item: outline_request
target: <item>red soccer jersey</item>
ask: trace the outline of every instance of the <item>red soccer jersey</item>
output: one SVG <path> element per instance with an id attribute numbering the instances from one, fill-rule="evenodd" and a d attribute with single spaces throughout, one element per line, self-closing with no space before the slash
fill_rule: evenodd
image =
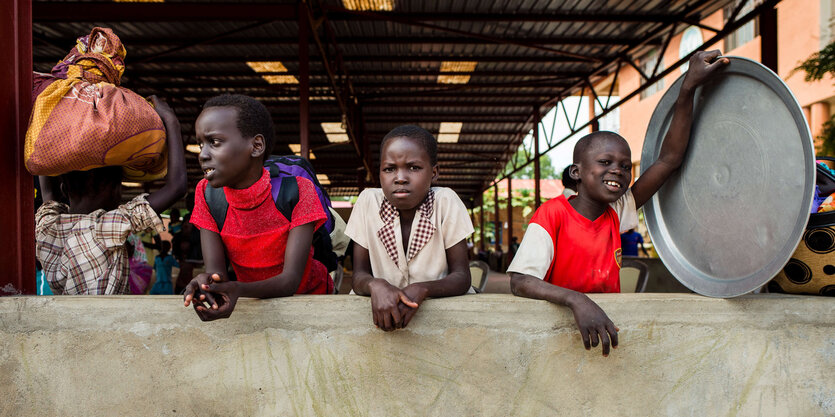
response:
<path id="1" fill-rule="evenodd" d="M 223 188 L 229 205 L 224 225 L 220 235 L 238 280 L 242 282 L 258 281 L 274 277 L 282 272 L 284 264 L 284 256 L 289 232 L 292 228 L 314 222 L 316 229 L 325 222 L 326 217 L 312 182 L 304 178 L 297 178 L 300 197 L 289 221 L 279 212 L 272 198 L 269 172 L 265 169 L 261 178 L 249 188 L 242 190 Z M 312 258 L 313 252 L 312 247 L 308 255 L 304 274 L 296 294 L 326 294 L 334 286 L 325 266 Z M 190 220 L 195 226 L 216 232 L 218 229 L 205 201 L 205 188 L 208 182 L 204 179 L 198 183 L 195 192 L 195 207 Z"/>
<path id="2" fill-rule="evenodd" d="M 619 229 L 619 220 L 615 211 L 610 207 L 594 221 L 589 220 L 575 210 L 563 195 L 542 205 L 533 216 L 531 223 L 536 223 L 549 233 L 554 246 L 554 257 L 544 281 L 569 289 L 585 293 L 620 293 L 620 282 L 619 275 L 621 260 L 621 247 Z"/>

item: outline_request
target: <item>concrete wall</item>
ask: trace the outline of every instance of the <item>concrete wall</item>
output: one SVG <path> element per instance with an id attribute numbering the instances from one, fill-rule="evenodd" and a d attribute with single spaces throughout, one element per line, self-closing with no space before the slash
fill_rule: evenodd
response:
<path id="1" fill-rule="evenodd" d="M 271 300 L 242 300 L 232 319 L 204 324 L 175 297 L 0 297 L 0 416 L 51 415 L 289 416 L 506 415 L 539 416 L 566 415 L 775 415 L 835 415 L 835 298 L 764 295 L 727 300 L 688 295 L 626 294 L 593 296 L 620 327 L 621 347 L 606 359 L 596 350 L 585 352 L 569 311 L 546 303 L 500 295 L 481 294 L 427 302 L 408 329 L 387 334 L 372 327 L 369 298 L 354 296 L 310 296 Z"/>

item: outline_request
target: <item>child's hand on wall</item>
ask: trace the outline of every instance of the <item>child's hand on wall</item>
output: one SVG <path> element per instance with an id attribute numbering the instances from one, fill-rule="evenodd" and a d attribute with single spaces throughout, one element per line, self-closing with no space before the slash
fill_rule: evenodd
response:
<path id="1" fill-rule="evenodd" d="M 202 313 L 209 310 L 217 310 L 219 306 L 213 294 L 203 291 L 204 287 L 214 282 L 220 282 L 222 279 L 219 274 L 202 273 L 193 278 L 186 287 L 184 293 L 184 306 L 192 305 L 200 318 L 206 321 Z"/>
<path id="2" fill-rule="evenodd" d="M 682 85 L 682 89 L 691 90 L 700 85 L 713 76 L 717 71 L 725 66 L 730 62 L 728 58 L 724 57 L 719 58 L 722 53 L 718 50 L 696 52 L 689 60 L 689 68 Z"/>
<path id="3" fill-rule="evenodd" d="M 425 299 L 427 297 L 428 291 L 425 286 L 417 284 L 411 284 L 402 290 L 405 295 L 418 306 L 413 307 L 402 302 L 402 301 L 397 304 L 402 318 L 402 323 L 401 328 L 405 328 L 417 312 L 419 306 Z"/>
<path id="4" fill-rule="evenodd" d="M 610 352 L 610 346 L 616 348 L 618 345 L 618 329 L 601 308 L 584 294 L 576 292 L 572 299 L 568 304 L 572 310 L 586 349 L 589 350 L 602 342 L 602 350 L 603 356 L 608 356 Z"/>
<path id="5" fill-rule="evenodd" d="M 371 291 L 371 297 L 373 321 L 375 325 L 385 331 L 391 331 L 401 327 L 403 318 L 401 314 L 398 306 L 401 302 L 407 306 L 417 310 L 418 304 L 412 300 L 401 290 L 381 279 L 376 279 L 368 284 Z"/>
<path id="6" fill-rule="evenodd" d="M 217 309 L 206 309 L 202 311 L 197 311 L 202 321 L 210 321 L 218 319 L 230 317 L 236 305 L 237 300 L 240 296 L 240 286 L 238 282 L 233 281 L 219 282 L 219 277 L 216 273 L 213 277 L 213 282 L 209 284 L 204 284 L 200 287 L 206 294 L 213 295 L 217 305 Z"/>

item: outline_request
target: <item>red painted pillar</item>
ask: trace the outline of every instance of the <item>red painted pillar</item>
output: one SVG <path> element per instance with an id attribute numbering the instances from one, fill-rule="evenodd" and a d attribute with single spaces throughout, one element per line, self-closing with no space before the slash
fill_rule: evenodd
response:
<path id="1" fill-rule="evenodd" d="M 0 275 L 0 296 L 14 293 L 35 294 L 34 205 L 34 187 L 33 178 L 26 170 L 23 163 L 24 140 L 31 108 L 32 72 L 32 27 L 31 0 L 2 0 L 0 4 L 0 55 L 5 56 L 5 63 L 0 68 L 0 146 L 0 210 L 3 214 L 0 218 L 0 268 L 4 271 Z"/>
<path id="2" fill-rule="evenodd" d="M 306 1 L 298 3 L 298 25 L 299 71 L 299 103 L 300 153 L 302 157 L 309 158 L 309 32 L 310 28 Z"/>

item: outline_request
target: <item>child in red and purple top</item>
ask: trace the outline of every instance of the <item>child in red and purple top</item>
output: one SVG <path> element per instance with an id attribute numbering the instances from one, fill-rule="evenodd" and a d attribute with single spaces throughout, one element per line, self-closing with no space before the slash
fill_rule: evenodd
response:
<path id="1" fill-rule="evenodd" d="M 273 124 L 268 110 L 255 99 L 241 95 L 222 95 L 207 101 L 195 124 L 196 136 L 201 146 L 199 161 L 205 177 L 196 187 L 194 211 L 189 221 L 200 229 L 201 243 L 206 272 L 195 277 L 186 288 L 184 299 L 186 307 L 192 302 L 199 317 L 205 321 L 230 317 L 239 297 L 268 298 L 290 296 L 294 294 L 324 294 L 332 292 L 333 284 L 324 265 L 313 259 L 312 239 L 314 231 L 326 221 L 326 215 L 319 201 L 313 184 L 305 178 L 296 178 L 299 192 L 298 201 L 289 219 L 279 212 L 272 198 L 269 173 L 262 164 L 272 148 L 274 137 Z M 222 188 L 228 204 L 224 225 L 220 233 L 205 200 L 206 186 Z M 228 281 L 226 259 L 227 254 L 238 281 Z"/>
<path id="2" fill-rule="evenodd" d="M 595 132 L 580 139 L 575 147 L 569 176 L 578 182 L 577 195 L 567 199 L 561 196 L 542 205 L 533 216 L 516 256 L 508 269 L 511 279 L 511 288 L 514 295 L 545 300 L 571 308 L 587 349 L 602 343 L 603 356 L 608 356 L 610 346 L 618 347 L 617 328 L 601 308 L 584 294 L 591 292 L 620 292 L 619 275 L 621 260 L 621 243 L 619 233 L 637 226 L 637 209 L 650 199 L 682 162 L 689 142 L 695 88 L 704 82 L 729 62 L 727 58 L 719 58 L 720 51 L 698 52 L 690 59 L 689 70 L 681 87 L 668 133 L 663 141 L 659 157 L 630 188 L 632 164 L 631 149 L 622 137 L 612 132 Z"/>

